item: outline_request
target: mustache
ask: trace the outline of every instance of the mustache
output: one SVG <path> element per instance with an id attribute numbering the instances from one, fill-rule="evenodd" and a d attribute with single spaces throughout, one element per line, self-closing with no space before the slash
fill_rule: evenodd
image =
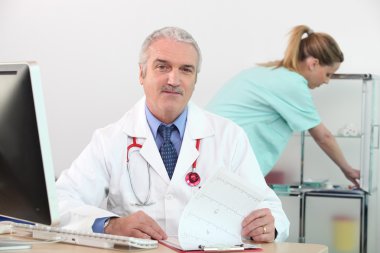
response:
<path id="1" fill-rule="evenodd" d="M 168 92 L 177 93 L 181 95 L 183 95 L 183 90 L 182 88 L 177 86 L 165 85 L 166 86 L 162 86 L 161 91 L 164 92 Z"/>

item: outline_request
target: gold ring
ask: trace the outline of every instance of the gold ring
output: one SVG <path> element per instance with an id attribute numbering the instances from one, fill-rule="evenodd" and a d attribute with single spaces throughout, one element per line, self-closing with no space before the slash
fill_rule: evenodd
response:
<path id="1" fill-rule="evenodd" d="M 264 233 L 262 234 L 266 234 L 267 232 L 267 230 L 266 226 L 263 226 L 263 229 Z"/>

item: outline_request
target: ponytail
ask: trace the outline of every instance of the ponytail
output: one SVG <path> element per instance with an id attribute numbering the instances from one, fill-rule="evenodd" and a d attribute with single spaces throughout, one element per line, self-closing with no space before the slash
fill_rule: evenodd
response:
<path id="1" fill-rule="evenodd" d="M 274 67 L 284 67 L 290 70 L 298 72 L 299 70 L 299 63 L 311 56 L 319 60 L 319 63 L 323 66 L 330 66 L 337 62 L 340 63 L 344 61 L 344 57 L 337 43 L 330 35 L 323 33 L 315 33 L 308 27 L 304 25 L 300 25 L 293 28 L 290 32 L 289 42 L 282 60 L 261 64 L 261 66 Z"/>
<path id="2" fill-rule="evenodd" d="M 297 71 L 298 69 L 298 65 L 299 61 L 301 61 L 305 58 L 306 58 L 301 49 L 301 45 L 302 37 L 306 34 L 306 38 L 310 37 L 313 32 L 309 27 L 302 25 L 294 27 L 289 33 L 290 35 L 288 45 L 285 52 L 284 57 L 282 61 L 282 66 L 291 70 L 293 70 Z"/>

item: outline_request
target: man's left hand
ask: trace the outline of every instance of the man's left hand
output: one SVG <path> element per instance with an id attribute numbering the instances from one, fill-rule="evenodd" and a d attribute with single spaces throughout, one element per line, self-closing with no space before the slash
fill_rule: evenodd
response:
<path id="1" fill-rule="evenodd" d="M 242 234 L 243 236 L 252 238 L 255 242 L 270 242 L 274 241 L 275 237 L 275 233 L 274 218 L 271 213 L 270 209 L 266 208 L 262 208 L 264 209 L 259 209 L 252 212 L 246 217 L 244 219 L 242 223 Z"/>

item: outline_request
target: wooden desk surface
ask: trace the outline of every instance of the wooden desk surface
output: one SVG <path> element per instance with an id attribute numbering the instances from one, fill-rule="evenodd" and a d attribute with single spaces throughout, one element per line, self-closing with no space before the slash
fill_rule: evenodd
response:
<path id="1" fill-rule="evenodd" d="M 176 252 L 160 244 L 158 249 L 148 250 L 139 249 L 129 250 L 122 250 L 124 251 L 116 250 L 104 249 L 82 246 L 72 244 L 60 243 L 43 243 L 41 240 L 41 243 L 35 244 L 32 245 L 32 249 L 7 251 L 8 252 L 23 253 L 28 252 L 49 253 L 53 252 L 58 253 L 68 252 L 73 253 L 113 253 L 122 252 L 135 253 L 139 252 L 144 253 L 173 253 Z M 328 253 L 328 249 L 327 246 L 316 244 L 292 243 L 269 243 L 267 244 L 262 244 L 260 245 L 264 253 Z M 8 235 L 0 235 L 0 242 L 2 238 L 7 239 L 12 238 Z M 13 238 L 20 241 L 20 237 L 12 237 Z"/>

